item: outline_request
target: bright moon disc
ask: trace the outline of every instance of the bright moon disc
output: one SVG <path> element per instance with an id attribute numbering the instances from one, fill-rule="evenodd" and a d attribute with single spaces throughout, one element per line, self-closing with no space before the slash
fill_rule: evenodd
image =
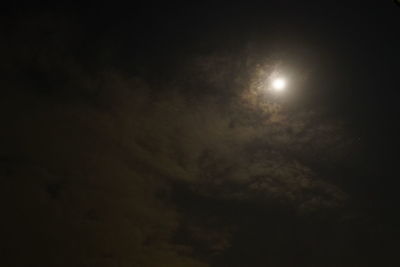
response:
<path id="1" fill-rule="evenodd" d="M 283 91 L 286 87 L 287 83 L 286 85 L 286 80 L 282 78 L 277 78 L 272 81 L 272 86 L 275 91 Z"/>

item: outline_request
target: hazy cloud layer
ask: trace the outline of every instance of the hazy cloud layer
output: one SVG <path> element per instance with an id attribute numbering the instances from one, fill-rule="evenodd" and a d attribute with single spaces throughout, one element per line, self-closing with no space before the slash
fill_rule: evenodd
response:
<path id="1" fill-rule="evenodd" d="M 239 60 L 229 53 L 197 55 L 180 64 L 170 78 L 155 84 L 146 77 L 105 65 L 97 68 L 75 54 L 69 54 L 80 35 L 70 24 L 49 25 L 45 19 L 19 25 L 9 34 L 10 42 L 2 51 L 3 93 L 0 116 L 2 124 L 0 164 L 4 219 L 1 236 L 8 266 L 40 265 L 49 266 L 243 266 L 241 262 L 231 262 L 240 243 L 253 239 L 254 243 L 244 250 L 242 257 L 260 257 L 260 246 L 270 250 L 266 261 L 279 267 L 291 264 L 280 258 L 286 248 L 289 255 L 295 254 L 296 248 L 288 244 L 293 225 L 309 229 L 313 219 L 331 223 L 346 220 L 349 196 L 340 184 L 342 177 L 332 177 L 331 166 L 344 166 L 349 155 L 354 158 L 359 149 L 341 120 L 329 118 L 316 110 L 288 107 L 284 103 L 260 102 L 254 89 L 258 65 L 251 58 L 251 51 L 242 51 L 247 60 Z M 281 227 L 289 233 L 273 237 L 273 227 Z M 321 261 L 306 252 L 303 261 Z M 263 218 L 252 224 L 245 220 L 262 214 Z M 256 238 L 245 234 L 251 227 L 260 235 Z M 346 239 L 342 237 L 333 244 L 321 244 L 325 248 L 331 248 Z M 312 240 L 318 231 L 310 229 L 304 233 Z M 281 207 L 285 214 L 274 214 Z M 306 246 L 304 239 L 298 243 Z M 307 245 L 311 250 L 317 245 Z M 265 237 L 265 245 L 259 243 Z M 228 263 L 220 262 L 225 257 Z"/>

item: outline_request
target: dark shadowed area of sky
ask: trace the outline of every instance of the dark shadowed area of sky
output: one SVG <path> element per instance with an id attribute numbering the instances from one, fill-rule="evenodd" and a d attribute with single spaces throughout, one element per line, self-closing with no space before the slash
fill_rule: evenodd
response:
<path id="1" fill-rule="evenodd" d="M 357 2 L 246 1 L 242 3 L 207 2 L 178 4 L 170 2 L 141 4 L 104 1 L 77 3 L 66 1 L 50 1 L 7 3 L 1 11 L 0 26 L 0 126 L 0 184 L 2 219 L 0 230 L 0 266 L 204 267 L 374 266 L 398 266 L 399 215 L 398 148 L 398 76 L 400 57 L 400 8 L 393 0 Z M 269 91 L 265 77 L 279 72 L 289 80 L 284 94 Z"/>

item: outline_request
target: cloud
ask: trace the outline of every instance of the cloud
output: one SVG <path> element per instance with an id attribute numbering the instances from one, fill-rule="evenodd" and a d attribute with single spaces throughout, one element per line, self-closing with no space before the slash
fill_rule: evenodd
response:
<path id="1" fill-rule="evenodd" d="M 8 92 L 0 100 L 2 128 L 1 177 L 1 190 L 4 197 L 5 225 L 2 229 L 3 242 L 8 261 L 15 265 L 68 266 L 207 266 L 220 257 L 228 257 L 238 247 L 249 224 L 241 213 L 253 218 L 266 210 L 271 212 L 282 207 L 287 208 L 294 220 L 328 211 L 336 212 L 345 206 L 349 196 L 324 169 L 327 164 L 344 161 L 344 155 L 353 149 L 350 136 L 341 123 L 319 116 L 316 111 L 287 110 L 275 105 L 265 105 L 254 100 L 244 84 L 250 81 L 251 68 L 230 54 L 198 56 L 176 71 L 185 75 L 173 77 L 170 82 L 155 84 L 141 76 L 128 74 L 117 68 L 103 66 L 91 69 L 80 59 L 68 54 L 71 45 L 82 39 L 73 30 L 62 28 L 73 36 L 64 43 L 65 34 L 57 35 L 58 28 L 39 21 L 32 31 L 18 29 L 11 43 L 17 44 L 2 65 L 2 70 L 15 79 L 1 81 Z M 274 224 L 262 218 L 253 224 L 258 232 L 271 234 Z M 49 26 L 52 34 L 48 41 L 40 41 Z M 21 37 L 34 39 L 32 44 L 21 43 Z M 231 79 L 239 71 L 247 68 L 248 72 Z M 281 222 L 289 219 L 280 215 Z M 42 45 L 38 55 L 33 53 Z"/>

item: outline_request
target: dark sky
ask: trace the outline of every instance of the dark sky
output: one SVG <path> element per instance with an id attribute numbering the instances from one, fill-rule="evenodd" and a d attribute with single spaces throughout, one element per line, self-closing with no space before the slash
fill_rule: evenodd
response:
<path id="1" fill-rule="evenodd" d="M 177 4 L 172 2 L 125 3 L 116 1 L 73 3 L 69 1 L 25 1 L 3 5 L 0 20 L 0 81 L 1 85 L 0 180 L 2 219 L 0 237 L 0 266 L 49 266 L 230 267 L 400 266 L 398 255 L 400 232 L 398 163 L 399 141 L 397 132 L 400 58 L 400 7 L 394 0 L 374 1 L 267 1 L 235 3 L 209 2 Z M 276 72 L 288 78 L 288 86 L 283 94 L 275 94 L 266 87 L 265 79 Z"/>

